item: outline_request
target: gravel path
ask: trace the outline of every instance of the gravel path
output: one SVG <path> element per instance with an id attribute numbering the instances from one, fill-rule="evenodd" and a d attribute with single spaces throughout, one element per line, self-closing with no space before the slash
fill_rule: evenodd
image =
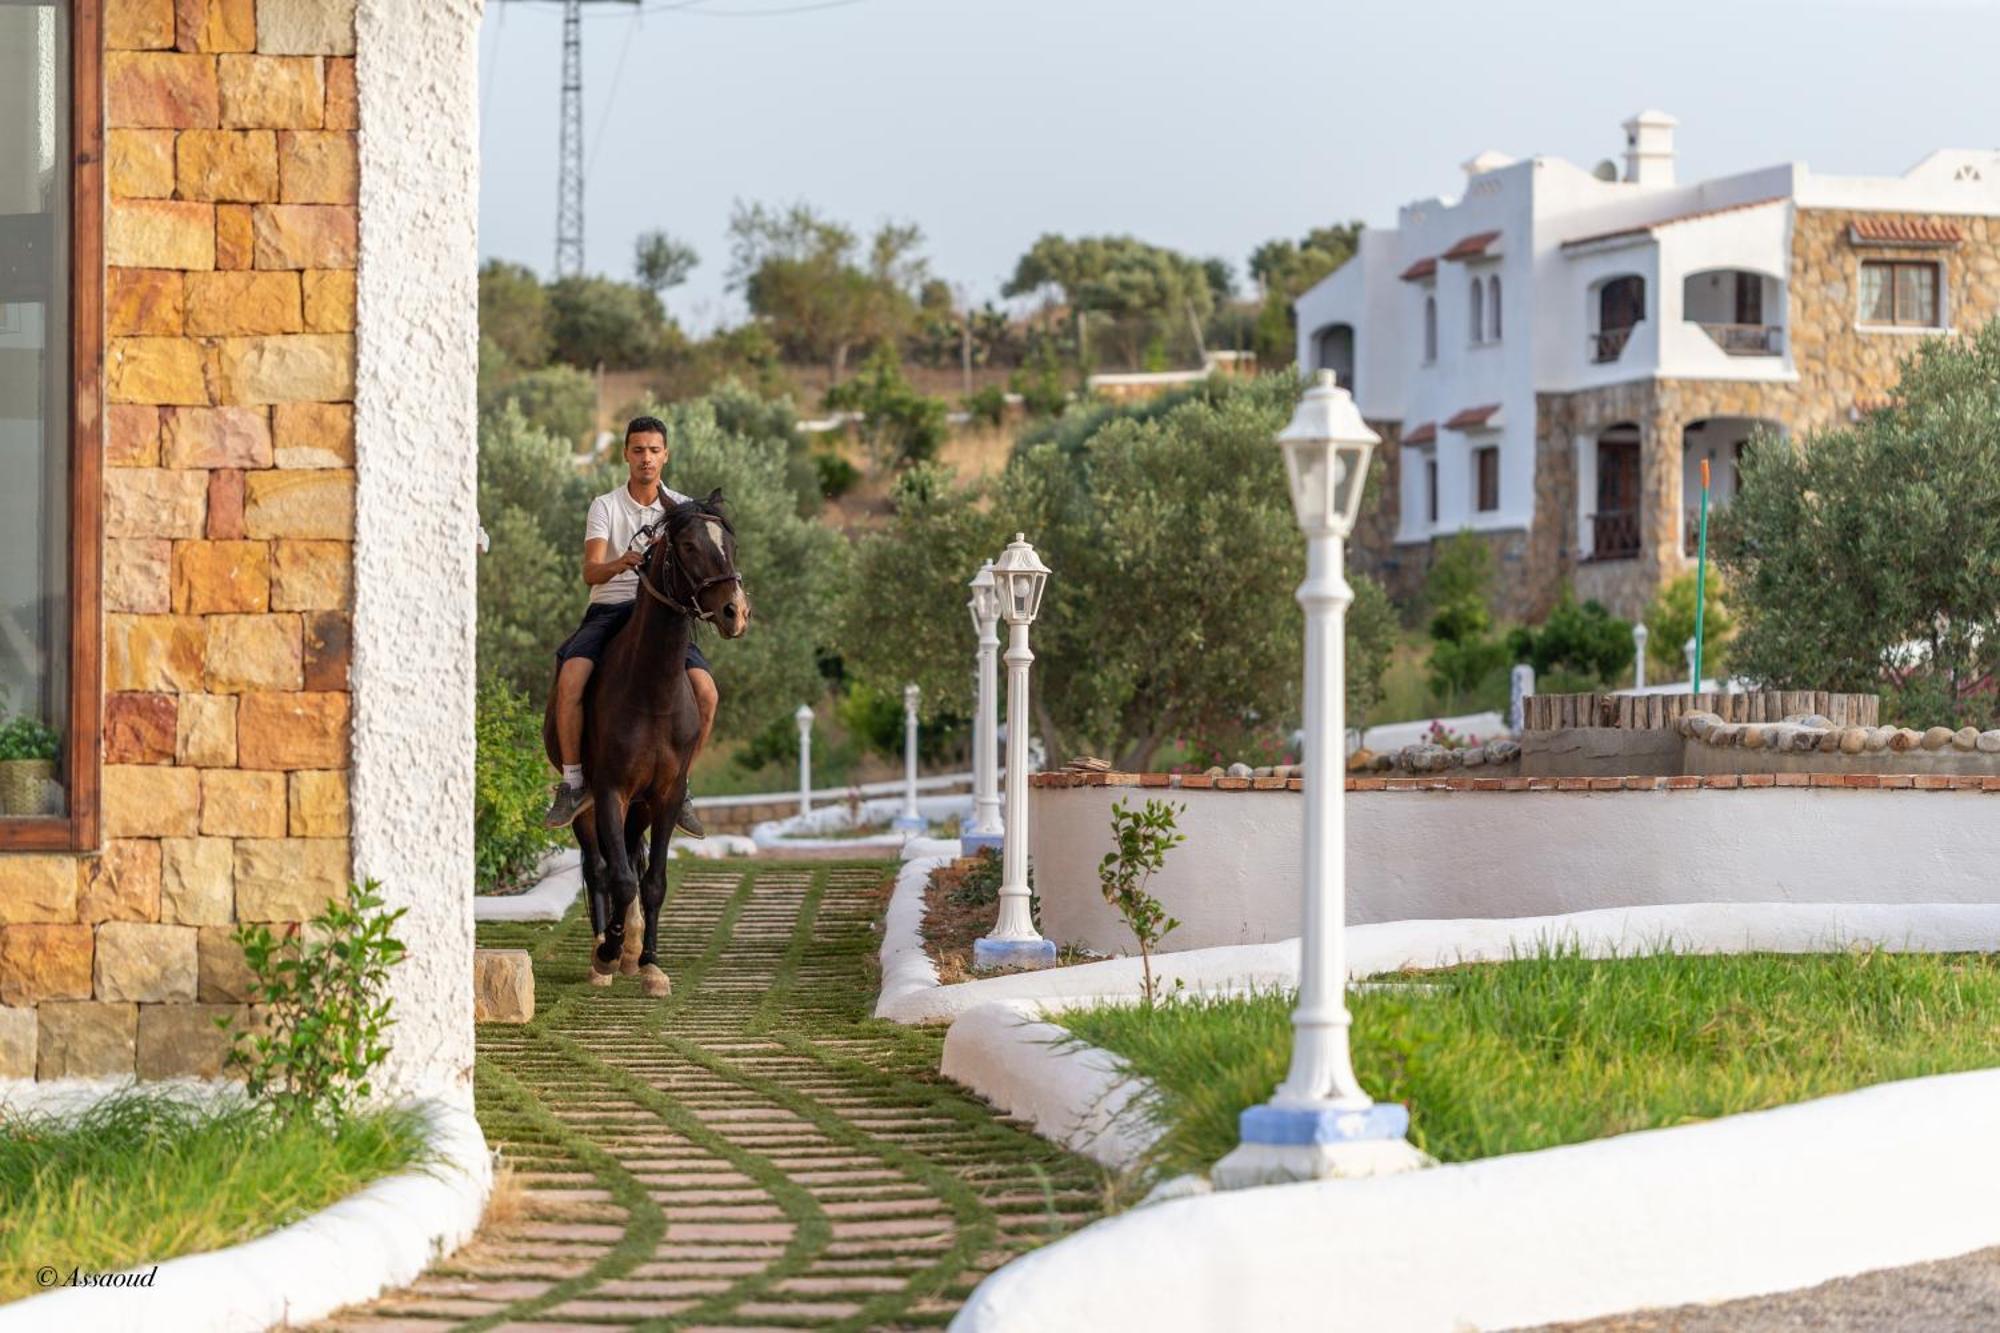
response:
<path id="1" fill-rule="evenodd" d="M 936 1075 L 942 1034 L 873 1022 L 875 920 L 893 866 L 880 863 L 674 864 L 660 953 L 675 988 L 669 1000 L 646 1000 L 628 977 L 601 991 L 585 985 L 589 929 L 575 912 L 556 926 L 483 925 L 480 942 L 534 952 L 539 1012 L 532 1025 L 479 1029 L 479 1119 L 525 1188 L 518 1218 L 490 1225 L 472 1245 L 407 1289 L 336 1317 L 324 1327 L 352 1333 L 440 1333 L 444 1328 L 569 1331 L 610 1327 L 888 1329 L 942 1326 L 987 1271 L 1098 1216 L 1104 1189 L 1101 1173 L 966 1096 Z"/>
<path id="2" fill-rule="evenodd" d="M 1838 1330 L 1844 1333 L 1931 1333 L 2000 1329 L 2000 1249 L 1989 1249 L 1950 1260 L 1859 1275 L 1792 1292 L 1707 1306 L 1685 1306 L 1547 1327 L 1538 1333 L 1764 1333 L 1797 1330 Z"/>

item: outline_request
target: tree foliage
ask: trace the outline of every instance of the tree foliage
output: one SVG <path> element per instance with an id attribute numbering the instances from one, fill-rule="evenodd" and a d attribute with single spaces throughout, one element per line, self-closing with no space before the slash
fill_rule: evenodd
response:
<path id="1" fill-rule="evenodd" d="M 856 232 L 822 216 L 802 201 L 779 209 L 738 202 L 730 220 L 731 256 L 729 280 L 789 356 L 826 362 L 836 383 L 843 377 L 851 349 L 901 337 L 914 325 L 928 267 L 920 252 L 922 233 L 915 225 L 888 223 L 878 229 L 863 254 Z"/>
<path id="2" fill-rule="evenodd" d="M 510 368 L 530 369 L 545 365 L 551 353 L 550 314 L 547 291 L 535 273 L 525 266 L 494 258 L 480 267 L 478 282 L 479 324 L 482 339 L 490 342 Z"/>
<path id="3" fill-rule="evenodd" d="M 516 409 L 526 421 L 574 450 L 587 445 L 595 429 L 597 416 L 597 390 L 592 376 L 572 366 L 557 363 L 501 379 L 498 383 L 482 383 L 480 393 L 480 413 L 482 420 L 494 420 L 508 405 Z"/>
<path id="4" fill-rule="evenodd" d="M 1893 403 L 1852 426 L 1819 431 L 1798 446 L 1770 436 L 1753 439 L 1744 453 L 1738 496 L 1712 520 L 1711 540 L 1728 578 L 1738 625 L 1731 649 L 1732 669 L 1772 687 L 1874 692 L 1890 682 L 1890 710 L 1917 724 L 1993 724 L 1999 696 L 1984 686 L 2000 663 L 2000 451 L 2000 324 L 1989 324 L 1971 339 L 1927 339 L 1905 363 Z"/>
<path id="5" fill-rule="evenodd" d="M 600 365 L 613 369 L 640 368 L 653 363 L 681 341 L 679 331 L 668 323 L 658 296 L 648 289 L 602 277 L 576 275 L 559 278 L 548 286 L 549 328 L 554 359 L 588 370 Z"/>
<path id="6" fill-rule="evenodd" d="M 691 245 L 672 236 L 664 230 L 656 229 L 641 234 L 635 241 L 635 275 L 646 288 L 659 295 L 672 288 L 682 285 L 699 262 L 698 254 Z"/>
<path id="7" fill-rule="evenodd" d="M 1208 263 L 1128 236 L 1067 237 L 1052 233 L 1042 235 L 1020 259 L 1002 294 L 1015 297 L 1052 289 L 1078 317 L 1098 316 L 1108 323 L 1113 348 L 1126 364 L 1137 363 L 1146 344 L 1159 338 L 1178 343 L 1191 338 L 1214 309 L 1216 297 Z"/>
<path id="8" fill-rule="evenodd" d="M 1648 630 L 1647 654 L 1650 662 L 1667 674 L 1664 679 L 1674 679 L 1687 670 L 1685 644 L 1694 636 L 1696 620 L 1696 574 L 1690 570 L 1662 585 L 1649 604 L 1643 618 Z M 1703 614 L 1704 676 L 1723 671 L 1723 654 L 1734 627 L 1722 576 L 1714 561 L 1707 567 L 1707 604 Z"/>
<path id="9" fill-rule="evenodd" d="M 1621 678 L 1635 656 L 1631 624 L 1610 614 L 1601 604 L 1593 600 L 1578 604 L 1567 586 L 1545 622 L 1535 627 L 1516 627 L 1508 637 L 1508 655 L 1514 660 L 1527 662 L 1535 668 L 1542 693 L 1565 692 L 1566 688 L 1591 689 L 1613 685 Z M 1544 688 L 1542 681 L 1556 682 Z"/>
<path id="10" fill-rule="evenodd" d="M 828 409 L 857 411 L 862 415 L 861 437 L 880 467 L 901 467 L 933 458 L 948 436 L 948 410 L 943 400 L 920 393 L 903 374 L 893 343 L 880 343 L 856 378 L 831 388 L 824 397 Z"/>
<path id="11" fill-rule="evenodd" d="M 1250 255 L 1249 272 L 1263 293 L 1255 327 L 1254 346 L 1262 365 L 1273 368 L 1293 361 L 1296 345 L 1291 304 L 1304 292 L 1346 262 L 1356 250 L 1363 224 L 1354 221 L 1311 229 L 1299 242 L 1284 237 L 1265 242 Z"/>

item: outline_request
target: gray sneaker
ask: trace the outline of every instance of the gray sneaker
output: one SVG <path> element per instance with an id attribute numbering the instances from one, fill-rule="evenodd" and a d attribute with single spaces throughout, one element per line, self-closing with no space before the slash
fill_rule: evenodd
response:
<path id="1" fill-rule="evenodd" d="M 544 822 L 547 828 L 558 829 L 570 826 L 593 802 L 593 797 L 587 788 L 573 788 L 560 781 L 555 786 L 552 801 Z"/>

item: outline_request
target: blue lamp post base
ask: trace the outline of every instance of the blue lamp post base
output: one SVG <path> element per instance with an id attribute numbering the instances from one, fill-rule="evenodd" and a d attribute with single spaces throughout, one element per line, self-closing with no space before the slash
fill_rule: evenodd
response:
<path id="1" fill-rule="evenodd" d="M 980 938 L 974 941 L 974 970 L 989 970 L 1003 968 L 1041 968 L 1051 966 L 1056 962 L 1056 946 L 1046 938 L 1014 941 Z"/>
<path id="2" fill-rule="evenodd" d="M 920 815 L 899 815 L 892 822 L 892 828 L 897 831 L 916 833 L 928 829 L 928 821 Z"/>
<path id="3" fill-rule="evenodd" d="M 1358 1110 L 1324 1106 L 1291 1106 L 1263 1104 L 1240 1113 L 1240 1145 L 1214 1166 L 1210 1177 L 1216 1187 L 1226 1189 L 1320 1179 L 1391 1174 L 1432 1164 L 1430 1159 L 1407 1141 L 1408 1111 L 1401 1103 L 1380 1103 Z"/>
<path id="4" fill-rule="evenodd" d="M 988 849 L 998 851 L 1003 847 L 1004 835 L 997 833 L 964 833 L 959 837 L 964 854 L 970 855 Z"/>

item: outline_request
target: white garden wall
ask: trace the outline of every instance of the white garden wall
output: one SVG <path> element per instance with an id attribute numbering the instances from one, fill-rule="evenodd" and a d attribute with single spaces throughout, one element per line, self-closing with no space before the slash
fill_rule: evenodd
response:
<path id="1" fill-rule="evenodd" d="M 2000 842 L 1979 834 L 2000 810 L 2000 799 L 1976 790 L 1874 790 L 1776 786 L 1749 789 L 1585 790 L 1373 790 L 1348 793 L 1348 920 L 1354 924 L 1444 918 L 1516 917 L 1673 903 L 2000 903 Z M 1030 851 L 1044 934 L 1061 944 L 1124 952 L 1131 936 L 1101 897 L 1095 866 L 1109 848 L 1112 803 L 1162 797 L 1188 807 L 1180 822 L 1189 840 L 1171 854 L 1150 889 L 1182 923 L 1165 945 L 1175 950 L 1276 941 L 1298 935 L 1303 799 L 1297 791 L 1160 790 L 1105 786 L 1031 788 Z"/>

